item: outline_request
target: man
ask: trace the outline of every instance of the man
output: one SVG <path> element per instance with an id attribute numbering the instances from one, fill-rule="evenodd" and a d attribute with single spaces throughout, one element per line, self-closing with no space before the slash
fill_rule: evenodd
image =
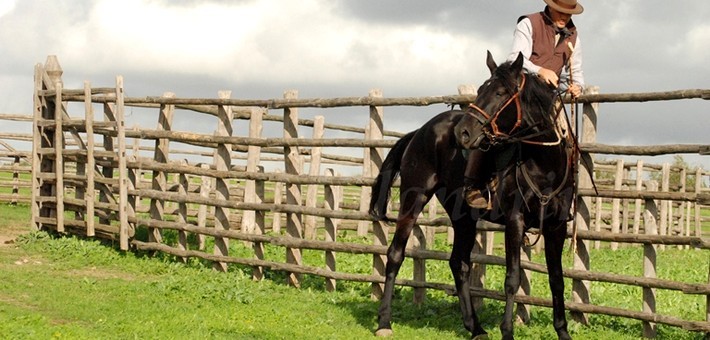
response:
<path id="1" fill-rule="evenodd" d="M 523 67 L 529 74 L 536 75 L 553 89 L 569 93 L 574 98 L 580 97 L 584 84 L 584 78 L 582 68 L 582 51 L 576 28 L 571 19 L 572 15 L 580 14 L 584 11 L 582 5 L 575 0 L 544 0 L 546 6 L 543 11 L 520 17 L 514 34 L 513 45 L 508 60 L 513 61 L 521 52 L 525 58 Z M 475 149 L 470 151 L 464 181 L 465 185 L 464 196 L 467 203 L 474 208 L 490 208 L 488 200 L 481 192 L 492 175 L 491 162 L 487 160 L 485 152 Z M 573 47 L 571 52 L 569 44 Z"/>

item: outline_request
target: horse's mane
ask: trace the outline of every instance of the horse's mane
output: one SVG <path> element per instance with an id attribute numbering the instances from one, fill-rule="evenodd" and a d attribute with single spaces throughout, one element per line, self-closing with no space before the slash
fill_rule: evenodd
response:
<path id="1" fill-rule="evenodd" d="M 548 85 L 543 82 L 539 77 L 525 72 L 525 85 L 521 94 L 521 103 L 523 107 L 524 118 L 533 120 L 526 122 L 531 125 L 542 121 L 543 128 L 549 128 L 554 126 L 554 122 L 550 114 L 554 101 L 554 96 Z M 508 92 L 512 94 L 517 92 L 517 75 L 511 67 L 512 62 L 508 61 L 498 66 L 494 75 L 499 79 L 501 79 Z"/>

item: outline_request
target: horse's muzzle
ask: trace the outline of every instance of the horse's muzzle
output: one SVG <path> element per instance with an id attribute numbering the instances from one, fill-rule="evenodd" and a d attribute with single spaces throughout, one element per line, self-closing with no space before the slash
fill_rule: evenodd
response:
<path id="1" fill-rule="evenodd" d="M 458 143 L 465 149 L 472 149 L 479 148 L 487 144 L 486 134 L 481 131 L 476 131 L 477 133 L 473 134 L 468 128 L 460 125 L 456 127 L 455 132 Z"/>
<path id="2" fill-rule="evenodd" d="M 480 148 L 484 143 L 486 139 L 486 138 L 485 134 L 479 134 L 476 139 L 475 139 L 471 145 L 471 148 Z"/>

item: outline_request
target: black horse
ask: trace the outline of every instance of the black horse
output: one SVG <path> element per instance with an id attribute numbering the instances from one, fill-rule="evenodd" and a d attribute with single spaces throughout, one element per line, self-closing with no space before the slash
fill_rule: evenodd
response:
<path id="1" fill-rule="evenodd" d="M 553 325 L 560 339 L 569 339 L 564 308 L 564 288 L 561 259 L 574 192 L 571 171 L 571 144 L 557 132 L 551 113 L 554 103 L 552 91 L 538 79 L 523 72 L 521 55 L 514 61 L 497 66 L 489 52 L 487 62 L 492 76 L 479 89 L 477 98 L 469 108 L 444 112 L 436 116 L 419 128 L 398 140 L 388 154 L 373 186 L 369 213 L 377 220 L 387 220 L 386 211 L 392 185 L 397 175 L 401 177 L 400 208 L 396 221 L 396 230 L 387 253 L 386 280 L 379 312 L 377 335 L 391 335 L 391 305 L 395 279 L 403 261 L 406 244 L 418 215 L 435 194 L 448 214 L 454 230 L 454 241 L 449 263 L 454 279 L 465 328 L 471 332 L 473 339 L 487 334 L 480 324 L 472 304 L 469 283 L 471 264 L 470 255 L 474 245 L 477 219 L 482 218 L 505 226 L 506 273 L 505 286 L 506 303 L 504 316 L 500 328 L 504 339 L 513 339 L 513 298 L 520 285 L 520 253 L 525 231 L 534 226 L 544 237 L 546 259 L 553 304 Z M 492 190 L 492 211 L 470 209 L 462 198 L 463 174 L 466 162 L 463 149 L 485 148 L 494 167 L 497 184 Z"/>

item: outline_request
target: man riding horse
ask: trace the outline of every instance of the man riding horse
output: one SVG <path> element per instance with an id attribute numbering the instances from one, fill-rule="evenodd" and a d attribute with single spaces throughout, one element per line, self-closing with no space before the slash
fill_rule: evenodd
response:
<path id="1" fill-rule="evenodd" d="M 530 74 L 535 75 L 549 85 L 551 90 L 550 95 L 554 96 L 556 91 L 569 93 L 573 99 L 581 95 L 584 85 L 584 77 L 582 69 L 582 51 L 576 27 L 571 19 L 572 15 L 583 13 L 583 7 L 575 0 L 544 0 L 547 5 L 542 12 L 526 15 L 519 18 L 514 35 L 512 51 L 507 60 L 512 61 L 522 52 L 524 59 L 523 67 Z M 470 150 L 464 177 L 465 188 L 464 197 L 468 205 L 474 208 L 490 208 L 489 196 L 482 193 L 494 172 L 494 165 L 490 155 L 478 148 Z"/>

